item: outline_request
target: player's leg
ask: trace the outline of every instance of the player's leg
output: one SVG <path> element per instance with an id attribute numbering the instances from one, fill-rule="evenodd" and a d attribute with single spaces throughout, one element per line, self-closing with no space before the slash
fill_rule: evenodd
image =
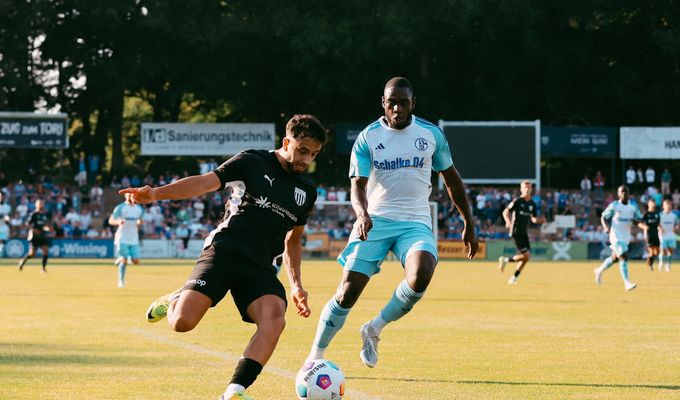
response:
<path id="1" fill-rule="evenodd" d="M 619 261 L 619 268 L 620 274 L 624 283 L 624 288 L 628 291 L 635 289 L 637 286 L 636 284 L 631 282 L 629 278 L 628 261 L 628 245 L 625 243 L 617 243 L 616 246 Z"/>
<path id="2" fill-rule="evenodd" d="M 127 261 L 130 254 L 130 250 L 131 246 L 127 244 L 121 243 L 116 246 L 118 248 L 118 252 L 116 260 L 116 264 L 118 269 L 118 287 L 123 288 L 125 284 L 125 280 Z"/>
<path id="3" fill-rule="evenodd" d="M 276 348 L 279 338 L 285 327 L 285 313 L 287 305 L 285 289 L 276 276 L 276 273 L 246 262 L 245 268 L 249 269 L 239 274 L 239 284 L 234 286 L 232 290 L 232 296 L 244 322 L 255 323 L 257 327 L 256 331 L 245 348 L 229 384 L 222 398 L 229 399 L 236 395 L 243 399 L 243 392 L 254 382 L 264 366 L 268 361 Z"/>
<path id="4" fill-rule="evenodd" d="M 36 246 L 34 246 L 32 242 L 29 242 L 29 250 L 27 254 L 22 258 L 20 260 L 18 264 L 18 267 L 21 272 L 23 268 L 28 259 L 33 258 L 31 257 L 35 256 L 36 250 Z"/>
<path id="5" fill-rule="evenodd" d="M 390 228 L 388 221 L 375 217 L 373 221 L 374 225 L 366 240 L 362 241 L 358 238 L 358 234 L 354 231 L 346 247 L 338 257 L 338 261 L 343 267 L 343 276 L 336 292 L 326 304 L 320 314 L 314 341 L 307 359 L 309 360 L 323 358 L 326 349 L 334 337 L 344 325 L 349 313 L 373 275 L 379 273 L 381 264 L 393 243 L 395 234 Z"/>
<path id="6" fill-rule="evenodd" d="M 48 246 L 47 244 L 43 244 L 41 247 L 43 255 L 42 256 L 42 273 L 47 272 L 46 269 L 47 262 L 49 257 L 49 251 Z"/>
<path id="7" fill-rule="evenodd" d="M 400 233 L 392 248 L 404 267 L 405 279 L 399 283 L 390 299 L 380 312 L 371 320 L 365 323 L 360 330 L 363 343 L 360 358 L 365 365 L 372 368 L 376 366 L 378 359 L 378 347 L 379 337 L 384 327 L 388 324 L 398 320 L 410 312 L 415 305 L 423 296 L 435 272 L 438 257 L 436 245 L 432 232 L 426 225 L 418 223 L 396 224 L 394 230 Z"/>
<path id="8" fill-rule="evenodd" d="M 323 358 L 326 349 L 334 337 L 343 327 L 349 313 L 370 280 L 369 276 L 362 272 L 345 269 L 340 283 L 336 292 L 325 305 L 320 314 L 314 341 L 309 355 L 306 359 L 310 360 Z M 358 260 L 353 260 L 347 265 L 346 263 L 346 268 L 357 268 Z"/>
<path id="9" fill-rule="evenodd" d="M 4 249 L 5 241 L 4 239 L 0 239 L 0 258 L 3 258 L 4 256 Z"/>
<path id="10" fill-rule="evenodd" d="M 522 252 L 521 252 L 519 256 L 516 261 L 518 262 L 516 269 L 513 275 L 509 278 L 508 284 L 516 284 L 519 276 L 526 265 L 530 259 L 530 250 L 528 249 Z"/>
<path id="11" fill-rule="evenodd" d="M 171 329 L 177 332 L 187 332 L 195 328 L 208 310 L 214 304 L 209 296 L 198 291 L 187 289 L 183 289 L 178 296 L 173 296 L 170 300 L 167 312 L 168 323 Z"/>
<path id="12" fill-rule="evenodd" d="M 604 260 L 602 264 L 598 267 L 594 269 L 595 279 L 595 283 L 599 286 L 602 282 L 602 274 L 616 262 L 619 260 L 619 255 L 621 250 L 615 245 L 617 244 L 612 244 L 610 247 L 612 251 L 611 255 Z"/>
<path id="13" fill-rule="evenodd" d="M 671 239 L 667 240 L 664 240 L 665 255 L 664 260 L 664 265 L 666 272 L 670 272 L 671 265 L 672 261 L 672 256 L 674 251 L 676 247 L 676 243 L 675 239 Z"/>

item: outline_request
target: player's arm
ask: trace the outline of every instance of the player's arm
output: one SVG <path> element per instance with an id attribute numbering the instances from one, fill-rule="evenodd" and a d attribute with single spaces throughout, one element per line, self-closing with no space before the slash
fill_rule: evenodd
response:
<path id="1" fill-rule="evenodd" d="M 613 203 L 611 203 L 603 212 L 601 216 L 601 224 L 605 232 L 609 233 L 610 227 L 608 223 L 607 224 L 607 219 L 611 218 L 613 215 Z"/>
<path id="2" fill-rule="evenodd" d="M 545 217 L 541 216 L 539 217 L 537 213 L 537 207 L 535 206 L 534 205 L 531 218 L 531 222 L 535 224 L 542 224 L 546 222 L 546 221 Z"/>
<path id="3" fill-rule="evenodd" d="M 356 225 L 358 230 L 359 238 L 366 241 L 368 233 L 372 228 L 372 221 L 368 213 L 368 200 L 366 190 L 368 179 L 367 177 L 356 176 L 351 178 L 351 203 L 354 211 L 357 217 Z"/>
<path id="4" fill-rule="evenodd" d="M 443 177 L 448 194 L 464 221 L 463 238 L 464 243 L 468 248 L 468 258 L 472 259 L 476 253 L 478 248 L 477 239 L 475 235 L 475 224 L 462 180 L 456 168 L 453 165 L 440 172 Z"/>
<path id="5" fill-rule="evenodd" d="M 514 200 L 503 210 L 502 214 L 503 218 L 504 219 L 506 228 L 511 228 L 512 224 L 511 215 L 511 211 L 514 205 Z"/>
<path id="6" fill-rule="evenodd" d="M 124 194 L 128 193 L 132 194 L 132 202 L 138 204 L 145 204 L 160 200 L 177 200 L 186 199 L 198 196 L 208 192 L 215 191 L 221 187 L 221 183 L 216 173 L 209 172 L 205 174 L 192 176 L 184 178 L 170 184 L 155 188 L 148 186 L 137 188 L 128 188 L 119 190 L 119 194 Z"/>
<path id="7" fill-rule="evenodd" d="M 297 314 L 306 318 L 312 313 L 308 304 L 308 294 L 304 289 L 302 285 L 301 276 L 302 244 L 302 238 L 304 231 L 304 225 L 295 226 L 295 227 L 287 233 L 285 240 L 285 249 L 283 255 L 283 263 L 286 269 L 291 289 L 291 296 L 297 310 Z"/>

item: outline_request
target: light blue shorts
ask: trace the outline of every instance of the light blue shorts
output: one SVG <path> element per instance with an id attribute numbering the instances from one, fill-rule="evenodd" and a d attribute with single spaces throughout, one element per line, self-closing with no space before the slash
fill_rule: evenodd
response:
<path id="1" fill-rule="evenodd" d="M 121 243 L 117 245 L 118 247 L 117 255 L 126 259 L 129 257 L 135 259 L 140 259 L 140 249 L 139 245 L 134 245 Z"/>
<path id="2" fill-rule="evenodd" d="M 347 270 L 361 273 L 369 277 L 380 272 L 380 266 L 390 250 L 394 253 L 403 266 L 408 256 L 415 251 L 426 251 L 430 253 L 438 260 L 437 246 L 432 230 L 425 224 L 418 222 L 410 222 L 398 221 L 372 216 L 373 228 L 369 231 L 367 240 L 361 241 L 353 230 L 346 247 L 338 257 L 339 263 Z"/>
<path id="3" fill-rule="evenodd" d="M 664 249 L 676 249 L 677 244 L 676 243 L 676 239 L 664 239 L 661 244 L 661 248 Z"/>
<path id="4" fill-rule="evenodd" d="M 620 256 L 628 252 L 629 248 L 629 244 L 625 242 L 615 242 L 610 245 L 610 247 L 614 254 L 612 255 Z"/>

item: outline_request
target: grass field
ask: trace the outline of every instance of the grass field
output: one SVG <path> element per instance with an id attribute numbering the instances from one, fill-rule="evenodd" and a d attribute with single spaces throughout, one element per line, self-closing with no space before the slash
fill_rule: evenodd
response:
<path id="1" fill-rule="evenodd" d="M 603 286 L 594 286 L 592 269 L 597 263 L 530 263 L 517 286 L 507 286 L 508 272 L 502 276 L 490 262 L 443 262 L 426 296 L 407 317 L 383 330 L 378 368 L 371 370 L 360 365 L 358 328 L 381 308 L 402 276 L 398 264 L 386 263 L 381 274 L 375 277 L 326 354 L 340 365 L 347 377 L 348 399 L 680 399 L 680 268 L 670 273 L 648 272 L 639 261 L 631 264 L 632 279 L 640 285 L 634 292 L 625 292 L 616 267 L 605 273 Z M 0 399 L 85 399 L 217 399 L 224 389 L 239 356 L 254 328 L 241 322 L 229 297 L 208 313 L 196 330 L 182 334 L 172 333 L 164 322 L 148 325 L 143 316 L 149 301 L 179 286 L 193 267 L 190 261 L 145 260 L 143 266 L 129 268 L 127 288 L 116 288 L 116 271 L 110 260 L 50 260 L 48 274 L 39 273 L 39 260 L 32 260 L 20 274 L 13 259 L 0 261 Z M 272 360 L 248 393 L 256 399 L 295 399 L 293 377 L 307 353 L 314 334 L 319 311 L 335 289 L 340 271 L 332 261 L 307 261 L 303 268 L 305 287 L 309 291 L 313 315 L 307 320 L 288 312 L 288 324 Z"/>

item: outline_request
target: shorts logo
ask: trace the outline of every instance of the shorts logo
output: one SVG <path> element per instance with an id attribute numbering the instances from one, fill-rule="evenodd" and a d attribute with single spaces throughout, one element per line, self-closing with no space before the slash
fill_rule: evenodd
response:
<path id="1" fill-rule="evenodd" d="M 428 149 L 428 142 L 423 138 L 418 138 L 417 140 L 416 138 L 415 145 L 416 149 L 421 150 L 419 151 L 424 151 Z"/>
<path id="2" fill-rule="evenodd" d="M 306 198 L 306 192 L 301 189 L 295 186 L 295 190 L 294 195 L 296 203 L 298 206 L 302 206 L 305 202 Z"/>
<path id="3" fill-rule="evenodd" d="M 194 284 L 202 287 L 206 285 L 207 283 L 206 281 L 199 279 L 191 279 L 193 280 L 188 280 L 185 284 L 185 285 Z"/>

